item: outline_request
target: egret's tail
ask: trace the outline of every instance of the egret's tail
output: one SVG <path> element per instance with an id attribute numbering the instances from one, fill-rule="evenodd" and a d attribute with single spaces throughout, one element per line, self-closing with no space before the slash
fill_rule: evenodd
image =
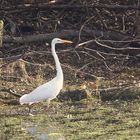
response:
<path id="1" fill-rule="evenodd" d="M 28 95 L 26 94 L 22 96 L 19 101 L 21 105 L 25 104 L 29 104 Z"/>

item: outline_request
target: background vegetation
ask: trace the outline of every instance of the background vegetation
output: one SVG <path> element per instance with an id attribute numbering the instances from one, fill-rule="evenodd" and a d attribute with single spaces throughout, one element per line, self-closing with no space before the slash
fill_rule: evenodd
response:
<path id="1" fill-rule="evenodd" d="M 13 132 L 16 139 L 27 136 L 27 138 L 34 138 L 34 134 L 39 139 L 37 134 L 32 133 L 29 135 L 22 130 L 23 125 L 21 123 L 26 123 L 36 129 L 35 125 L 37 122 L 39 127 L 37 132 L 42 134 L 45 130 L 44 122 L 57 125 L 58 124 L 63 131 L 61 131 L 66 139 L 105 139 L 105 137 L 112 139 L 138 139 L 140 135 L 139 131 L 140 125 L 139 103 L 140 95 L 140 46 L 140 0 L 117 0 L 119 1 L 111 0 L 52 0 L 2 0 L 0 3 L 0 76 L 0 99 L 1 103 L 0 120 L 2 125 L 1 130 L 1 139 L 5 139 L 6 134 L 9 139 Z M 36 104 L 32 112 L 39 115 L 34 118 L 30 117 L 27 118 L 23 116 L 29 111 L 23 107 L 19 106 L 18 98 L 22 95 L 29 92 L 39 85 L 49 80 L 55 76 L 55 65 L 51 54 L 50 45 L 51 40 L 56 37 L 72 40 L 74 42 L 72 46 L 57 46 L 57 52 L 63 68 L 65 79 L 65 84 L 63 90 L 56 101 L 52 103 L 46 119 L 40 106 Z M 60 137 L 59 127 L 51 128 L 53 136 L 57 133 Z M 19 117 L 16 116 L 18 113 Z"/>

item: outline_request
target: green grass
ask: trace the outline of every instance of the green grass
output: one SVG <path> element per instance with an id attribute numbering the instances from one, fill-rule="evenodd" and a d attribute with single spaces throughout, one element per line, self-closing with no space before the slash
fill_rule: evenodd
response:
<path id="1" fill-rule="evenodd" d="M 0 124 L 1 124 L 0 131 L 1 140 L 7 138 L 12 140 L 17 139 L 24 139 L 22 138 L 31 139 L 37 139 L 47 137 L 52 140 L 56 140 L 62 138 L 68 140 L 95 139 L 104 140 L 108 139 L 113 140 L 121 140 L 125 139 L 129 140 L 138 140 L 140 137 L 140 100 L 128 101 L 121 101 L 99 102 L 95 99 L 91 100 L 90 98 L 90 102 L 88 101 L 75 102 L 63 103 L 52 101 L 50 108 L 47 112 L 42 109 L 43 104 L 38 104 L 33 106 L 32 113 L 36 116 L 29 116 L 27 110 L 24 106 L 11 106 L 3 105 L 0 107 L 1 111 Z"/>

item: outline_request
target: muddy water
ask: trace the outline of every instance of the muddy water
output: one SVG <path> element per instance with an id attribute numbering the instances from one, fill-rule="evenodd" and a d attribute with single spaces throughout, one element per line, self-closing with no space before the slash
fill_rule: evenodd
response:
<path id="1" fill-rule="evenodd" d="M 13 105 L 9 105 L 9 106 L 1 104 L 0 109 L 0 140 L 77 140 L 86 139 L 90 140 L 97 139 L 101 140 L 112 139 L 118 140 L 122 139 L 139 140 L 140 138 L 140 100 L 130 101 L 122 101 L 104 102 L 100 102 L 91 98 L 90 100 L 83 100 L 79 102 L 59 103 L 61 102 L 52 102 L 50 107 L 47 111 L 43 109 L 44 104 L 33 105 L 31 111 L 32 115 L 29 115 L 28 108 L 27 106 Z"/>

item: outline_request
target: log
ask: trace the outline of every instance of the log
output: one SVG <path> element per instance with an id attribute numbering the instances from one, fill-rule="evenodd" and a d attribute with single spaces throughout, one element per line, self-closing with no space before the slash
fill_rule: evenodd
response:
<path id="1" fill-rule="evenodd" d="M 50 42 L 52 39 L 57 37 L 70 39 L 76 37 L 78 37 L 79 35 L 79 31 L 77 30 L 62 30 L 62 31 L 51 33 L 42 34 L 34 35 L 30 35 L 21 37 L 17 37 L 5 36 L 3 38 L 3 42 L 6 43 L 23 43 L 36 42 L 41 41 Z M 90 37 L 99 37 L 103 36 L 104 39 L 121 40 L 124 38 L 130 38 L 129 36 L 122 34 L 118 32 L 112 31 L 103 31 L 105 32 L 100 31 L 90 30 L 86 30 L 85 32 L 85 30 L 81 32 L 80 36 Z"/>
<path id="2" fill-rule="evenodd" d="M 47 4 L 43 3 L 45 4 L 36 4 L 38 5 L 33 4 L 29 4 L 19 5 L 8 7 L 3 7 L 5 8 L 1 7 L 0 10 L 2 12 L 10 13 L 13 12 L 11 13 L 16 13 L 24 11 L 37 10 L 35 9 L 48 10 L 48 9 L 55 10 L 61 10 L 65 8 L 68 10 L 77 9 L 84 10 L 86 8 L 96 8 L 101 9 L 105 8 L 103 9 L 116 10 L 140 10 L 140 7 L 139 6 L 127 5 L 106 5 L 108 4 L 100 5 L 96 4 L 92 5 L 82 5 L 70 4 L 72 5 L 64 4 L 55 4 L 57 3 L 52 4 L 51 2 L 51 4 L 45 3 Z"/>

